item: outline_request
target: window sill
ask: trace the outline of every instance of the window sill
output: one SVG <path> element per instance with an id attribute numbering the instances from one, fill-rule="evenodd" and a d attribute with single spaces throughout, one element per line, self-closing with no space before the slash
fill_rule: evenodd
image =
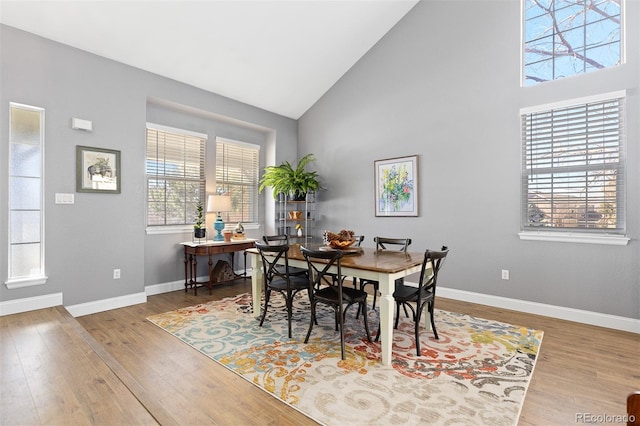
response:
<path id="1" fill-rule="evenodd" d="M 616 235 L 602 235 L 584 234 L 561 232 L 563 233 L 545 232 L 519 232 L 520 240 L 537 241 L 565 242 L 576 243 L 611 245 L 627 245 L 630 240 L 628 237 Z"/>
<path id="2" fill-rule="evenodd" d="M 184 233 L 188 233 L 193 232 L 193 225 L 177 225 L 173 226 L 157 226 L 147 227 L 145 231 L 147 235 L 168 234 Z"/>
<path id="3" fill-rule="evenodd" d="M 147 227 L 145 231 L 147 235 L 174 234 L 181 233 L 179 234 L 189 233 L 193 233 L 193 225 L 176 225 L 174 226 L 159 226 Z M 256 229 L 260 228 L 258 223 L 243 223 L 244 230 Z M 228 222 L 227 221 L 225 229 L 233 230 L 237 224 Z M 209 232 L 214 232 L 210 226 L 207 230 L 209 234 Z"/>
<path id="4" fill-rule="evenodd" d="M 5 286 L 9 289 L 15 289 L 34 286 L 46 284 L 48 277 L 44 276 L 39 276 L 35 277 L 31 277 L 18 279 L 10 279 L 5 282 Z"/>

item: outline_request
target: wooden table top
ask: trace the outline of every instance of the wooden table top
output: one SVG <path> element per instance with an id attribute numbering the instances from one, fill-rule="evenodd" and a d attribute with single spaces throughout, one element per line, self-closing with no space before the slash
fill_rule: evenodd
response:
<path id="1" fill-rule="evenodd" d="M 387 273 L 396 273 L 422 264 L 424 257 L 424 252 L 403 252 L 387 250 L 377 250 L 373 248 L 362 247 L 362 253 L 350 253 L 343 256 L 341 263 L 343 267 Z M 288 256 L 290 260 L 305 260 L 300 249 L 302 244 L 291 244 Z M 310 244 L 305 247 L 313 250 L 317 250 L 323 245 L 319 244 Z M 249 252 L 257 253 L 257 249 L 250 249 Z"/>

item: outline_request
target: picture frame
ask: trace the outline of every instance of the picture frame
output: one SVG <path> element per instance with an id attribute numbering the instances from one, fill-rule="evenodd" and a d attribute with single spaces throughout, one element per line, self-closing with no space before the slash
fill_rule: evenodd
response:
<path id="1" fill-rule="evenodd" d="M 106 193 L 119 194 L 121 191 L 121 174 L 120 169 L 121 153 L 117 150 L 99 148 L 76 145 L 76 192 L 97 193 Z"/>
<path id="2" fill-rule="evenodd" d="M 376 160 L 374 162 L 375 189 L 375 216 L 388 217 L 413 217 L 418 216 L 419 197 L 418 184 L 418 155 Z"/>

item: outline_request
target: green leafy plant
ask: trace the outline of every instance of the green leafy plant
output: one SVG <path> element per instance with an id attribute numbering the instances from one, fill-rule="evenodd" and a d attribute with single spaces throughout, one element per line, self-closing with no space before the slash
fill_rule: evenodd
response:
<path id="1" fill-rule="evenodd" d="M 305 170 L 307 164 L 315 159 L 313 154 L 308 154 L 301 158 L 295 168 L 287 161 L 278 166 L 269 166 L 265 167 L 263 176 L 260 179 L 259 192 L 261 192 L 267 187 L 272 187 L 274 199 L 280 193 L 300 197 L 310 191 L 316 191 L 322 188 L 320 184 L 317 172 Z"/>
<path id="2" fill-rule="evenodd" d="M 202 229 L 205 227 L 204 222 L 203 208 L 202 201 L 198 200 L 197 204 L 196 205 L 196 220 L 194 225 L 194 229 Z"/>

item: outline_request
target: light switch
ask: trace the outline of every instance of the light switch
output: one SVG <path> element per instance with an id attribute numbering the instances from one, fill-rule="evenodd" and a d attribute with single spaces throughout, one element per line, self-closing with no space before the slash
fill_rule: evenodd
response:
<path id="1" fill-rule="evenodd" d="M 55 196 L 55 203 L 58 204 L 74 204 L 74 194 L 72 193 L 56 193 Z"/>

